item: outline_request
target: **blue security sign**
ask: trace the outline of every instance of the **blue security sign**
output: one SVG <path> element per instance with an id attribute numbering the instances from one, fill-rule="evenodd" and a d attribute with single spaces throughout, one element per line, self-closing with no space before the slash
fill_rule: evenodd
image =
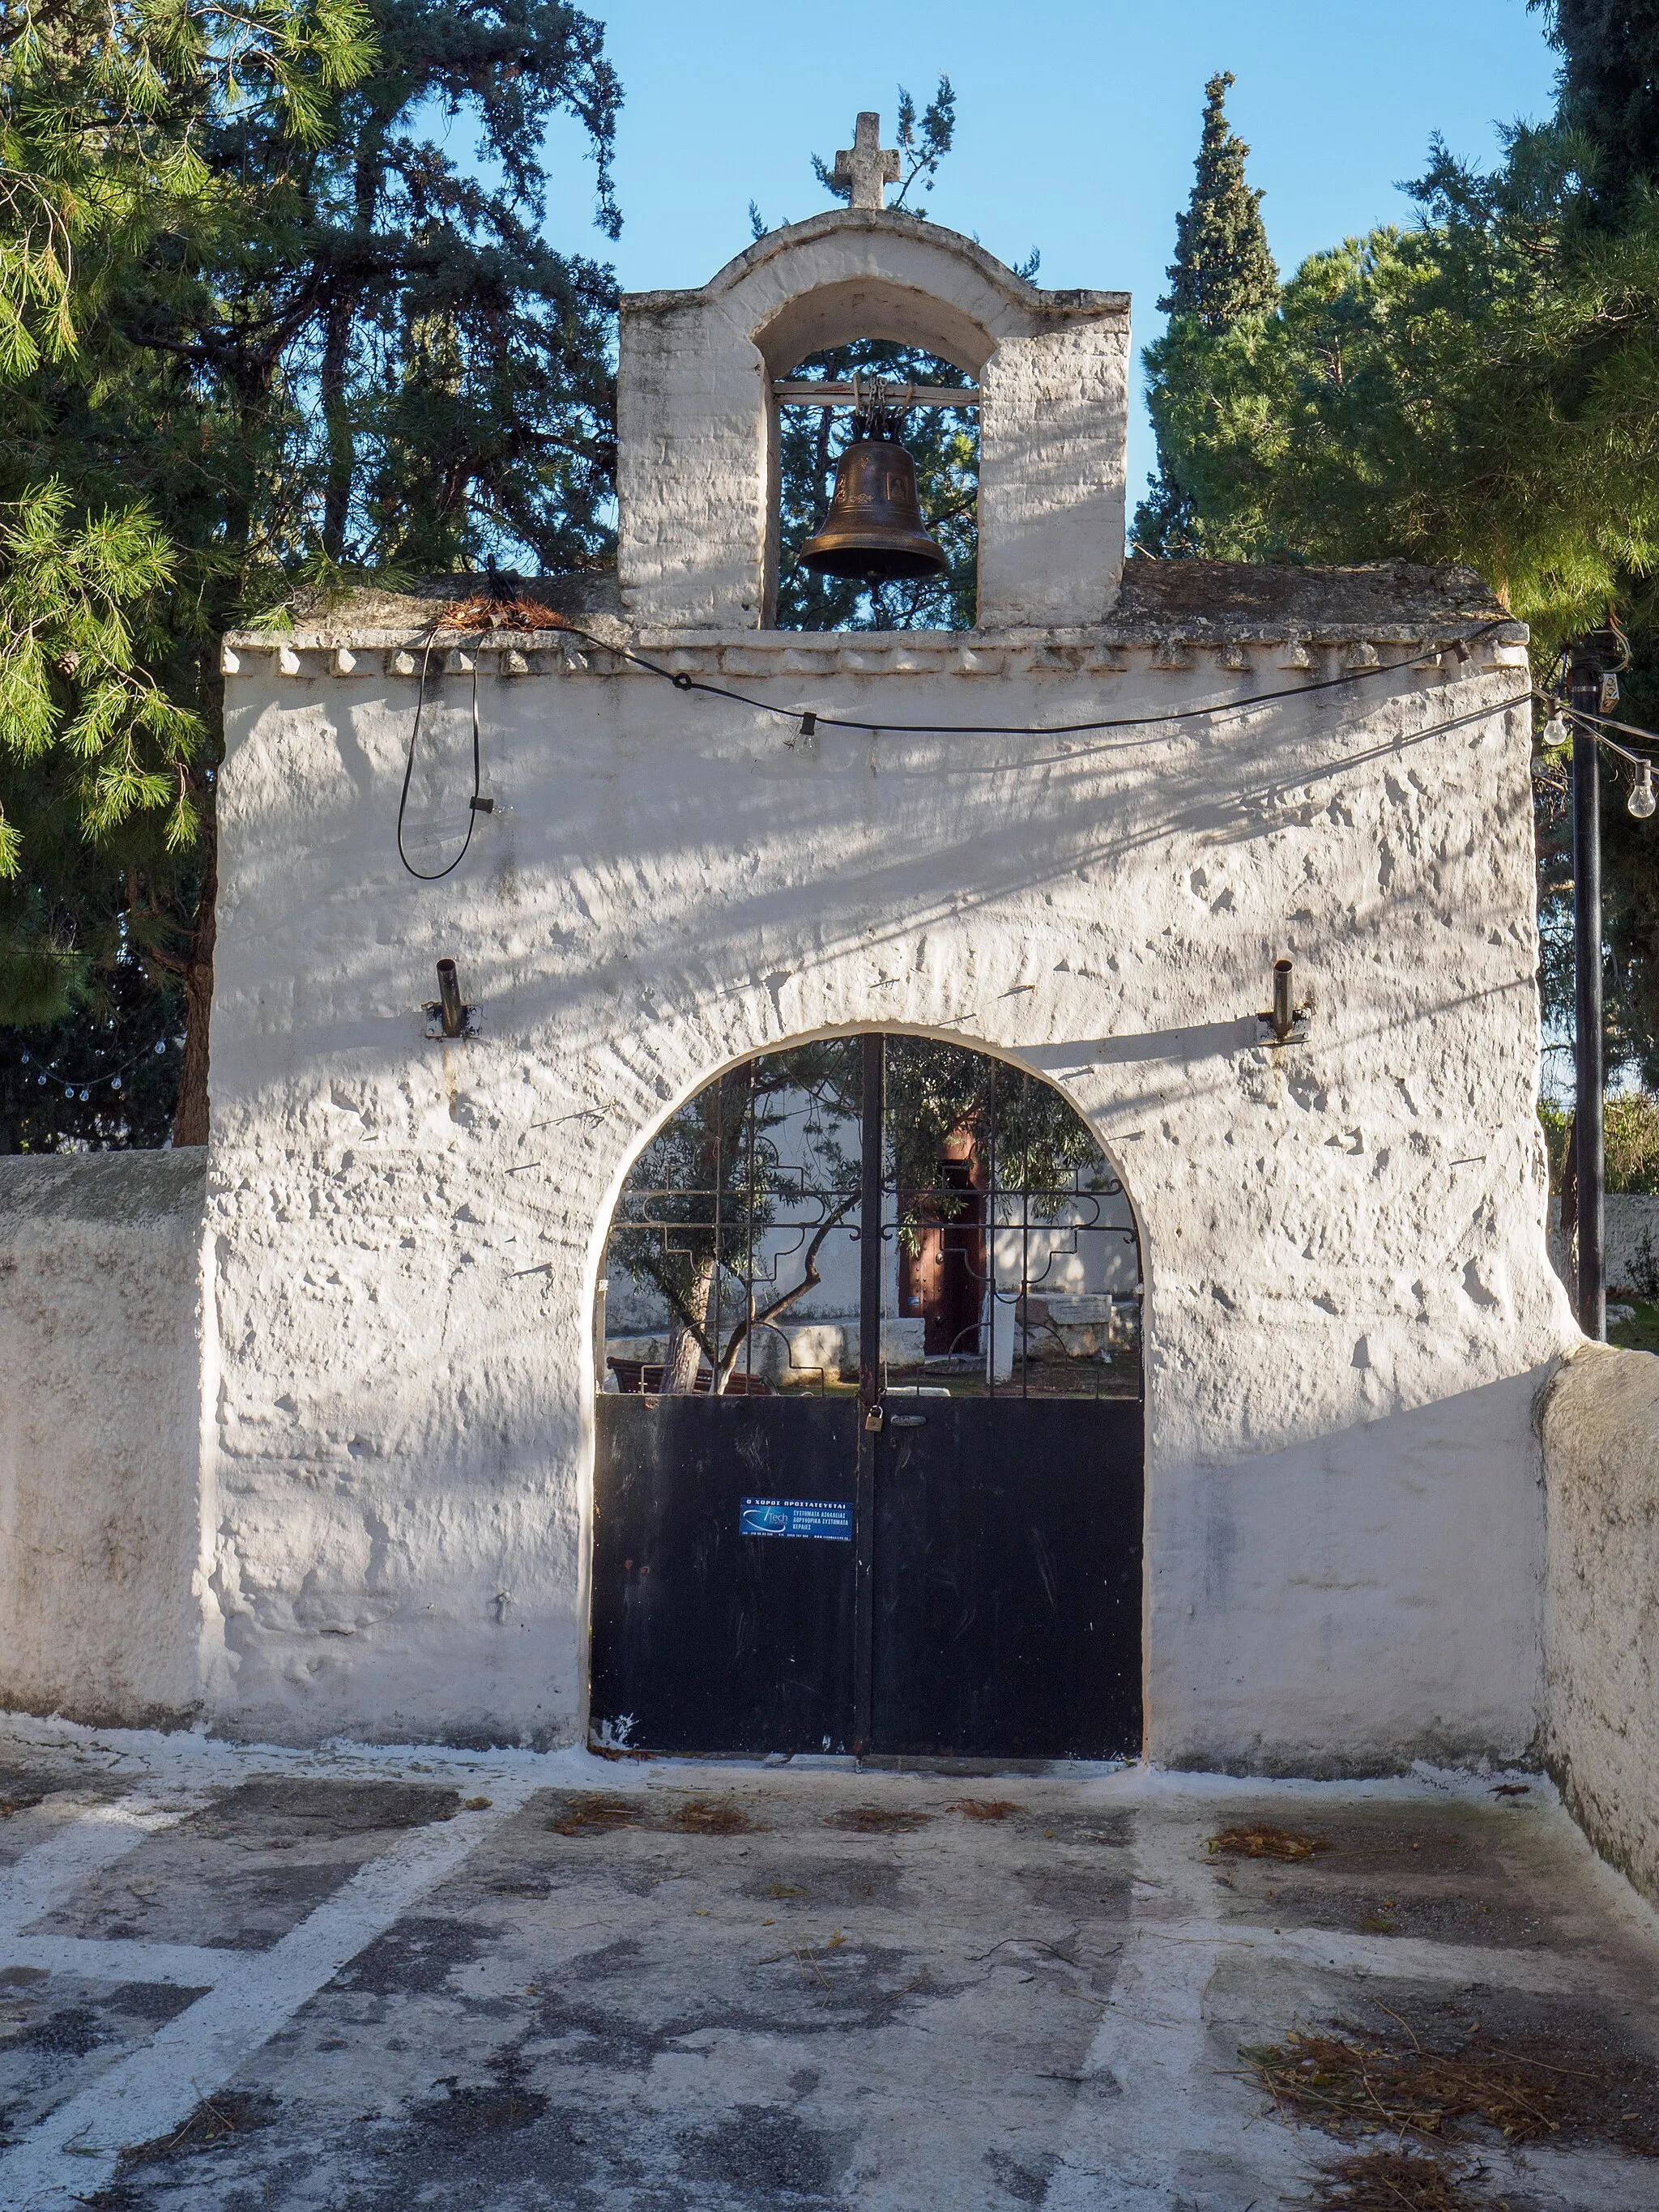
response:
<path id="1" fill-rule="evenodd" d="M 805 1538 L 852 1541 L 852 1505 L 836 1502 L 798 1499 L 744 1498 L 741 1505 L 740 1532 L 745 1535 Z"/>

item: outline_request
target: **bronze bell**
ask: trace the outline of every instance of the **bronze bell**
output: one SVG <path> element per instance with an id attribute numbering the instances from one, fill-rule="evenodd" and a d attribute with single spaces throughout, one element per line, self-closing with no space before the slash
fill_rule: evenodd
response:
<path id="1" fill-rule="evenodd" d="M 944 550 L 925 532 L 918 500 L 915 462 L 895 434 L 873 434 L 862 430 L 839 458 L 833 497 L 824 523 L 800 551 L 803 564 L 823 574 L 872 583 L 944 574 L 949 566 Z"/>

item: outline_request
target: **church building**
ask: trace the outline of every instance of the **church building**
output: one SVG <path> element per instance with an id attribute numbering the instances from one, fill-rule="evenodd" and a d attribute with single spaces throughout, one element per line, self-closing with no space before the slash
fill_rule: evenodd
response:
<path id="1" fill-rule="evenodd" d="M 1526 1754 L 1541 1725 L 1544 1513 L 1534 1402 L 1577 1333 L 1545 1248 L 1527 635 L 1469 571 L 1389 566 L 1335 570 L 1125 558 L 1130 300 L 1116 290 L 1043 290 L 952 230 L 882 206 L 883 149 L 866 128 L 847 160 L 853 203 L 759 238 L 698 287 L 622 301 L 617 572 L 557 580 L 464 577 L 295 604 L 292 628 L 227 636 L 210 1143 L 204 1152 L 39 1163 L 5 1212 L 12 1360 L 0 1698 L 10 1707 L 303 1745 L 348 1739 L 894 1759 L 1132 1759 L 1235 1771 L 1336 1776 Z M 949 363 L 979 424 L 977 619 L 968 630 L 778 629 L 781 409 L 856 404 L 882 456 L 824 522 L 867 546 L 868 501 L 903 502 L 894 425 L 937 394 L 800 392 L 811 356 L 873 337 Z M 670 1389 L 672 1304 L 617 1313 L 628 1236 L 630 1298 L 649 1276 L 702 1316 L 684 1389 Z M 766 1310 L 811 1263 L 836 1273 L 836 1303 Z M 75 1385 L 70 1339 L 121 1374 L 119 1390 Z M 812 1143 L 802 1084 L 835 1102 Z"/>

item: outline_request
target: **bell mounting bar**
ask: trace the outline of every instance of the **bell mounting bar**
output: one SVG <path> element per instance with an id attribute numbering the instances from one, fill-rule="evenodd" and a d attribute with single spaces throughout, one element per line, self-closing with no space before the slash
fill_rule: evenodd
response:
<path id="1" fill-rule="evenodd" d="M 902 409 L 910 407 L 975 408 L 981 403 L 978 386 L 945 386 L 876 381 L 839 382 L 774 380 L 773 394 L 781 404 L 816 405 L 830 408 L 867 405 L 874 400 L 884 405 Z"/>

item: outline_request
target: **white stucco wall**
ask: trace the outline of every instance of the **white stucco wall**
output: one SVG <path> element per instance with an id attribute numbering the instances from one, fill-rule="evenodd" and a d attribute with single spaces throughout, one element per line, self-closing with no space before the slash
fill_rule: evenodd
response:
<path id="1" fill-rule="evenodd" d="M 1604 1197 L 1604 1268 L 1608 1293 L 1615 1297 L 1652 1297 L 1656 1273 L 1659 1270 L 1659 1196 L 1639 1193 L 1609 1192 Z M 1561 1201 L 1559 1194 L 1550 1200 L 1550 1248 L 1554 1266 L 1571 1291 L 1574 1262 L 1570 1240 L 1559 1231 Z"/>
<path id="2" fill-rule="evenodd" d="M 1648 1353 L 1585 1345 L 1556 1379 L 1545 1404 L 1543 1432 L 1549 1535 L 1546 1643 L 1549 1710 L 1547 1751 L 1568 1803 L 1597 1848 L 1653 1900 L 1659 1903 L 1659 1359 Z"/>
<path id="3" fill-rule="evenodd" d="M 232 641 L 210 1206 L 222 1380 L 216 1403 L 223 1644 L 206 1690 L 218 1726 L 298 1740 L 348 1733 L 568 1739 L 582 1724 L 593 1291 L 613 1200 L 631 1159 L 666 1115 L 732 1060 L 816 1034 L 876 1026 L 960 1038 L 1054 1080 L 1094 1129 L 1136 1205 L 1146 1276 L 1148 1746 L 1170 1762 L 1334 1772 L 1525 1748 L 1539 1728 L 1542 1511 L 1532 1398 L 1574 1331 L 1544 1249 L 1529 783 L 1524 653 L 1486 632 L 1468 663 L 1414 667 L 1240 714 L 1071 737 L 900 736 L 892 721 L 1054 723 L 1177 711 L 1414 655 L 1398 635 L 1206 647 L 1096 630 L 1012 638 L 638 635 L 682 672 L 866 724 L 799 743 L 793 725 L 526 637 L 524 677 L 480 654 L 486 787 L 496 799 L 459 872 L 428 886 L 404 874 L 392 840 L 416 685 L 386 671 L 398 635 L 339 624 L 295 633 L 285 677 L 268 639 Z M 465 825 L 468 678 L 456 678 L 423 722 L 412 836 Z M 1281 952 L 1315 1009 L 1304 1043 L 1264 1046 L 1255 1020 Z M 429 1042 L 420 1010 L 446 953 L 481 1015 L 476 1040 Z"/>
<path id="4" fill-rule="evenodd" d="M 190 1718 L 199 1706 L 206 1586 L 200 1421 L 203 1338 L 200 1291 L 204 1152 L 0 1158 L 0 1706 L 99 1723 L 169 1724 Z"/>

